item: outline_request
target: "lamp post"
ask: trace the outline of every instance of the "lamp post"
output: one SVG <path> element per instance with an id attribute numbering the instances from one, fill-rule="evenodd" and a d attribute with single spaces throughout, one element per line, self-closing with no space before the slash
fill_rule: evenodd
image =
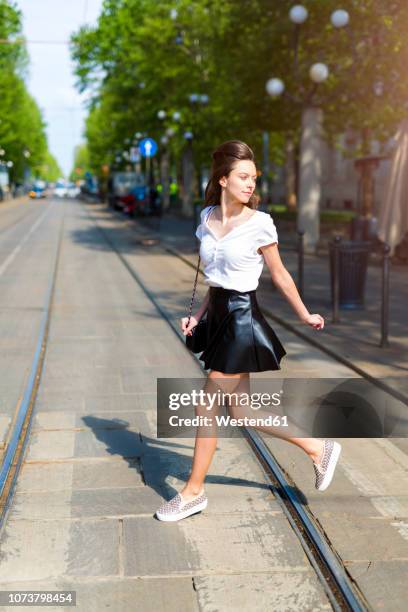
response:
<path id="1" fill-rule="evenodd" d="M 27 148 L 23 151 L 23 155 L 25 159 L 24 167 L 23 172 L 23 189 L 25 193 L 26 187 L 26 186 L 29 182 L 30 173 L 29 160 L 31 156 L 31 151 Z"/>
<path id="2" fill-rule="evenodd" d="M 186 145 L 183 152 L 182 165 L 183 182 L 182 205 L 182 211 L 185 216 L 190 217 L 192 212 L 192 206 L 194 197 L 195 177 L 195 171 L 193 144 L 194 134 L 198 127 L 196 120 L 192 120 L 192 126 L 186 129 L 184 133 L 184 137 L 186 141 Z M 209 96 L 206 94 L 190 93 L 189 100 L 192 110 L 192 116 L 196 119 L 198 109 L 207 106 L 209 101 Z M 199 168 L 199 182 L 201 184 L 201 172 Z"/>
<path id="3" fill-rule="evenodd" d="M 162 147 L 160 158 L 160 180 L 162 188 L 161 194 L 162 202 L 162 210 L 163 212 L 169 208 L 170 202 L 169 173 L 169 150 L 168 146 L 172 133 L 168 128 L 160 140 Z M 165 110 L 159 110 L 157 114 L 158 118 L 163 122 L 167 118 L 168 114 Z"/>
<path id="4" fill-rule="evenodd" d="M 294 96 L 285 90 L 284 82 L 278 78 L 272 78 L 267 81 L 266 86 L 267 93 L 273 98 L 277 98 L 282 95 L 301 107 L 301 128 L 300 151 L 299 178 L 298 229 L 304 232 L 304 247 L 306 252 L 315 252 L 319 238 L 320 228 L 319 208 L 321 196 L 322 170 L 321 149 L 323 112 L 313 99 L 318 86 L 326 81 L 329 75 L 328 67 L 323 62 L 316 62 L 309 68 L 309 77 L 312 83 L 311 87 L 308 92 L 301 91 L 301 97 Z M 295 79 L 299 79 L 298 53 L 300 30 L 301 25 L 305 22 L 308 16 L 308 10 L 301 5 L 296 5 L 289 11 L 289 17 L 294 25 L 294 60 L 292 69 Z M 336 29 L 346 26 L 349 21 L 348 12 L 341 10 L 332 12 L 331 23 Z"/>
<path id="5" fill-rule="evenodd" d="M 194 135 L 192 131 L 186 130 L 183 135 L 186 143 L 182 155 L 182 179 L 183 183 L 182 198 L 182 213 L 188 218 L 191 214 L 193 205 L 194 187 L 194 167 L 193 148 L 192 144 Z"/>
<path id="6" fill-rule="evenodd" d="M 160 158 L 160 177 L 162 188 L 162 210 L 164 211 L 168 209 L 170 205 L 170 150 L 169 146 L 170 140 L 175 134 L 177 130 L 173 125 L 169 125 L 165 130 L 163 135 L 160 140 L 162 147 Z M 179 123 L 181 119 L 181 113 L 178 111 L 171 112 L 162 109 L 157 112 L 157 116 L 163 123 L 163 129 L 165 126 L 165 120 L 167 119 L 172 123 Z"/>

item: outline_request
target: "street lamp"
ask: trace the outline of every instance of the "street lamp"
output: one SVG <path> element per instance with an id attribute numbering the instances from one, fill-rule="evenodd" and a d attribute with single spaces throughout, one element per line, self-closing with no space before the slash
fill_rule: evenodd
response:
<path id="1" fill-rule="evenodd" d="M 267 93 L 272 97 L 275 98 L 279 97 L 283 92 L 285 88 L 285 86 L 282 80 L 278 78 L 272 78 L 267 81 L 266 86 Z"/>
<path id="2" fill-rule="evenodd" d="M 317 84 L 324 82 L 327 78 L 329 73 L 327 66 L 323 63 L 316 63 L 311 66 L 310 70 L 309 75 L 312 81 Z"/>
<path id="3" fill-rule="evenodd" d="M 296 6 L 292 7 L 289 13 L 289 18 L 290 16 L 291 21 L 297 25 L 299 25 L 305 22 L 308 16 L 308 12 L 306 8 L 301 5 L 294 5 Z"/>
<path id="4" fill-rule="evenodd" d="M 208 104 L 209 100 L 209 96 L 205 94 L 201 94 L 193 93 L 189 95 L 189 100 L 192 105 L 204 105 Z"/>
<path id="5" fill-rule="evenodd" d="M 176 8 L 172 8 L 169 14 L 171 19 L 174 23 L 176 28 L 177 28 L 178 32 L 174 40 L 174 42 L 178 45 L 182 45 L 184 41 L 182 32 L 179 24 L 175 23 L 177 22 L 178 15 L 178 11 Z"/>
<path id="6" fill-rule="evenodd" d="M 331 15 L 331 22 L 333 26 L 337 28 L 341 28 L 349 24 L 349 14 L 344 10 L 335 10 Z"/>
<path id="7" fill-rule="evenodd" d="M 319 238 L 319 227 L 320 217 L 319 208 L 321 196 L 322 171 L 321 150 L 321 136 L 322 110 L 312 99 L 319 85 L 325 82 L 329 75 L 329 70 L 326 64 L 318 62 L 312 64 L 309 70 L 309 77 L 313 85 L 308 92 L 301 91 L 302 97 L 295 96 L 285 90 L 285 84 L 280 78 L 272 77 L 266 83 L 266 90 L 269 96 L 274 99 L 284 96 L 300 107 L 302 111 L 300 149 L 299 180 L 298 228 L 304 231 L 304 246 L 306 251 L 314 252 Z M 308 19 L 308 10 L 301 5 L 296 5 L 289 10 L 289 17 L 295 27 L 293 73 L 295 80 L 298 79 L 298 51 L 300 26 Z M 332 13 L 330 18 L 333 26 L 338 29 L 346 26 L 349 22 L 349 16 L 346 10 L 337 10 Z"/>
<path id="8" fill-rule="evenodd" d="M 23 175 L 23 188 L 25 189 L 29 182 L 31 171 L 30 173 L 30 168 L 28 164 L 28 161 L 31 156 L 31 151 L 27 148 L 25 148 L 23 152 L 23 156 L 25 157 L 26 163 L 24 164 Z"/>

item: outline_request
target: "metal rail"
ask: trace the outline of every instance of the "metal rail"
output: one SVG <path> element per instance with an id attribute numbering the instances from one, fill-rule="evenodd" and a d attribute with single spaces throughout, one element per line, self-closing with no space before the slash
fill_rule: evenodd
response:
<path id="1" fill-rule="evenodd" d="M 350 610 L 354 612 L 370 610 L 369 605 L 356 584 L 349 575 L 340 557 L 331 545 L 328 539 L 322 532 L 314 516 L 308 507 L 300 501 L 293 487 L 260 435 L 251 428 L 244 428 L 251 441 L 251 445 L 257 457 L 266 468 L 267 475 L 271 478 L 273 491 L 277 500 L 301 543 L 303 548 L 319 578 L 334 610 Z"/>
<path id="2" fill-rule="evenodd" d="M 0 529 L 2 526 L 10 503 L 21 465 L 31 428 L 31 419 L 36 395 L 39 384 L 44 361 L 54 290 L 61 248 L 65 209 L 62 216 L 54 261 L 53 269 L 47 290 L 39 332 L 34 355 L 27 383 L 13 423 L 13 427 L 9 437 L 0 468 Z"/>

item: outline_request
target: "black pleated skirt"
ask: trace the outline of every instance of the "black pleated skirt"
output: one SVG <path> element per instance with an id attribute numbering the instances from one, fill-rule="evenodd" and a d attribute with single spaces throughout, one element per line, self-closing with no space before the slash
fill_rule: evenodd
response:
<path id="1" fill-rule="evenodd" d="M 205 368 L 225 373 L 256 372 L 281 369 L 280 364 L 281 359 L 286 355 L 286 351 L 277 336 L 260 311 L 256 296 L 256 290 L 244 292 L 216 287 L 210 287 L 210 298 L 207 312 L 208 332 L 206 348 L 198 358 L 204 362 Z"/>

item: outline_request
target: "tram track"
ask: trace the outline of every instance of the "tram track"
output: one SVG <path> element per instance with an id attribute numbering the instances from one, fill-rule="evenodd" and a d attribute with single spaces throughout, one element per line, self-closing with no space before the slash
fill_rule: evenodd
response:
<path id="1" fill-rule="evenodd" d="M 13 494 L 28 442 L 31 428 L 32 416 L 35 400 L 41 377 L 44 361 L 47 343 L 56 281 L 62 243 L 65 208 L 60 223 L 58 238 L 50 280 L 48 284 L 38 336 L 28 379 L 23 393 L 19 400 L 5 445 L 5 449 L 1 458 L 0 475 L 0 531 L 5 524 L 7 512 L 12 501 Z M 48 209 L 42 214 L 47 214 Z"/>
<path id="2" fill-rule="evenodd" d="M 281 467 L 268 448 L 259 433 L 244 427 L 246 431 L 246 439 L 258 462 L 262 467 L 272 493 L 282 510 L 299 541 L 324 590 L 333 610 L 340 612 L 345 610 L 354 612 L 367 611 L 371 609 L 365 597 L 345 567 L 340 556 L 334 548 L 310 508 L 301 501 L 295 491 L 296 485 Z M 185 340 L 179 329 L 167 312 L 161 306 L 155 298 L 153 294 L 104 230 L 93 217 L 85 205 L 86 213 L 98 229 L 104 239 L 151 302 L 160 315 L 166 321 L 181 343 L 185 346 Z M 173 249 L 164 247 L 164 250 L 171 253 L 192 267 L 190 262 L 182 257 Z M 195 358 L 204 374 L 205 372 L 197 357 Z"/>

